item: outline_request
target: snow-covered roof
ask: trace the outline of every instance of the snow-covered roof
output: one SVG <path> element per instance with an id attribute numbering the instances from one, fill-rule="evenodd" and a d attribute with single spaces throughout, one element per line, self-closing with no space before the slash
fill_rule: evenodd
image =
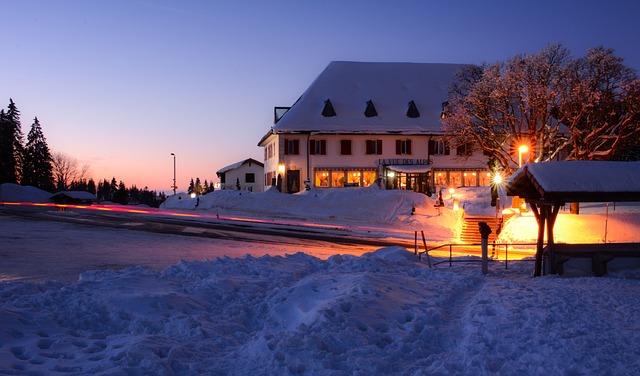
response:
<path id="1" fill-rule="evenodd" d="M 224 167 L 217 171 L 217 175 L 219 175 L 229 171 L 234 170 L 238 168 L 247 163 L 254 163 L 263 168 L 264 164 L 254 159 L 250 158 L 247 159 L 246 159 Z"/>
<path id="2" fill-rule="evenodd" d="M 387 63 L 334 61 L 330 63 L 298 100 L 273 127 L 272 131 L 276 133 L 298 132 L 383 134 L 387 133 L 416 134 L 443 133 L 440 119 L 443 104 L 447 99 L 449 89 L 454 79 L 454 73 L 466 66 L 461 64 L 417 63 Z M 335 112 L 335 116 L 322 116 L 328 99 Z M 378 116 L 367 117 L 364 113 L 370 100 Z M 419 117 L 406 116 L 412 100 L 418 111 Z"/>
<path id="3" fill-rule="evenodd" d="M 51 198 L 53 198 L 61 196 L 65 196 L 73 199 L 84 200 L 96 200 L 96 196 L 93 194 L 89 192 L 85 191 L 60 191 L 62 192 L 58 192 L 51 195 Z"/>
<path id="4" fill-rule="evenodd" d="M 640 162 L 579 161 L 560 161 L 558 162 L 534 163 L 525 165 L 515 172 L 506 183 L 507 194 L 527 198 L 554 201 L 602 202 L 609 201 L 640 201 Z"/>

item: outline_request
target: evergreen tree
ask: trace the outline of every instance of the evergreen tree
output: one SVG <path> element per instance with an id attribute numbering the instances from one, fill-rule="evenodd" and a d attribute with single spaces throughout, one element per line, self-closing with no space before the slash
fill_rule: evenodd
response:
<path id="1" fill-rule="evenodd" d="M 98 201 L 110 201 L 113 199 L 110 195 L 111 191 L 109 182 L 105 179 L 101 182 L 99 182 L 97 190 L 97 197 Z"/>
<path id="2" fill-rule="evenodd" d="M 27 141 L 24 152 L 21 184 L 33 186 L 51 192 L 55 189 L 52 168 L 52 156 L 51 154 L 37 117 L 36 116 L 27 137 Z"/>
<path id="3" fill-rule="evenodd" d="M 21 177 L 23 154 L 23 135 L 20 122 L 20 113 L 12 99 L 10 99 L 10 103 L 6 112 L 0 110 L 0 183 L 18 183 Z"/>
<path id="4" fill-rule="evenodd" d="M 92 178 L 88 180 L 87 187 L 87 191 L 95 195 L 96 195 L 97 192 L 95 183 L 93 179 Z"/>
<path id="5" fill-rule="evenodd" d="M 192 191 L 198 195 L 202 195 L 203 191 L 202 184 L 199 178 L 200 177 L 197 177 L 195 182 L 194 191 Z"/>
<path id="6" fill-rule="evenodd" d="M 188 189 L 188 194 L 190 194 L 194 192 L 195 188 L 195 186 L 193 178 L 191 178 L 190 183 Z"/>
<path id="7" fill-rule="evenodd" d="M 120 181 L 117 187 L 116 194 L 115 192 L 114 202 L 124 205 L 128 205 L 128 191 L 125 185 L 122 181 Z"/>

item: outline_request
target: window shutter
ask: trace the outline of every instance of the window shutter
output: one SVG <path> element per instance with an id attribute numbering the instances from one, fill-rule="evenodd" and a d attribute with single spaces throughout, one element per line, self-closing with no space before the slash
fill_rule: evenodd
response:
<path id="1" fill-rule="evenodd" d="M 382 140 L 376 140 L 377 151 L 377 155 L 381 155 L 382 153 Z"/>
<path id="2" fill-rule="evenodd" d="M 428 155 L 434 155 L 435 153 L 435 141 L 433 140 L 429 140 L 428 147 Z"/>
<path id="3" fill-rule="evenodd" d="M 445 153 L 443 154 L 447 155 L 450 155 L 450 148 L 449 143 L 445 141 Z"/>
<path id="4" fill-rule="evenodd" d="M 309 143 L 309 154 L 311 155 L 315 155 L 316 153 L 316 141 L 314 140 L 310 140 Z"/>
<path id="5" fill-rule="evenodd" d="M 293 140 L 294 146 L 294 153 L 292 154 L 298 155 L 299 153 L 299 140 Z"/>
<path id="6" fill-rule="evenodd" d="M 373 141 L 371 140 L 366 140 L 366 154 L 373 154 Z"/>
<path id="7" fill-rule="evenodd" d="M 287 155 L 289 154 L 289 141 L 291 140 L 285 139 L 284 142 L 284 154 Z"/>
<path id="8" fill-rule="evenodd" d="M 406 154 L 410 155 L 411 153 L 412 155 L 411 148 L 411 140 L 406 140 Z"/>
<path id="9" fill-rule="evenodd" d="M 400 140 L 396 140 L 396 155 L 401 155 L 402 153 L 402 141 Z"/>
<path id="10" fill-rule="evenodd" d="M 326 155 L 326 140 L 321 140 L 320 143 L 320 154 L 322 155 Z"/>

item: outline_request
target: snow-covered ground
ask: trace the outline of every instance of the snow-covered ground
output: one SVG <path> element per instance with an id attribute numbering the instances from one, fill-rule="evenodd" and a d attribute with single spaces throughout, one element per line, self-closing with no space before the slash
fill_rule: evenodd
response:
<path id="1" fill-rule="evenodd" d="M 479 263 L 440 264 L 432 268 L 403 248 L 392 247 L 361 255 L 318 257 L 309 251 L 286 255 L 275 251 L 266 255 L 197 259 L 198 253 L 162 270 L 140 266 L 83 272 L 75 282 L 42 281 L 0 282 L 0 374 L 195 375 L 288 375 L 299 374 L 344 375 L 398 374 L 415 375 L 551 374 L 580 375 L 604 374 L 633 375 L 640 373 L 640 273 L 637 269 L 611 268 L 607 277 L 531 277 L 532 264 L 529 260 L 506 265 L 492 261 L 489 275 L 481 274 Z M 462 215 L 450 209 L 455 198 L 468 213 L 492 213 L 486 190 L 469 189 L 443 194 L 448 206 L 438 212 L 430 198 L 415 193 L 366 189 L 348 189 L 287 195 L 271 191 L 260 193 L 217 191 L 198 200 L 183 196 L 169 199 L 162 209 L 297 222 L 320 222 L 358 228 L 368 225 L 381 231 L 423 229 L 433 242 L 454 241 Z M 605 206 L 584 204 L 579 217 L 560 213 L 555 236 L 561 241 L 602 241 L 606 231 L 607 241 L 640 241 L 640 210 L 632 205 Z M 22 232 L 33 226 L 33 237 L 19 236 L 20 248 L 40 247 L 49 236 L 48 251 L 65 256 L 65 231 L 84 231 L 54 224 L 48 233 L 41 222 L 21 221 Z M 140 233 L 127 233 L 123 252 L 137 252 L 142 260 L 157 249 L 180 246 L 180 240 Z M 510 219 L 502 233 L 503 241 L 532 241 L 530 212 Z M 18 247 L 11 234 L 17 220 L 1 215 L 0 255 Z M 2 201 L 25 200 L 33 194 L 7 193 L 8 188 L 2 190 Z M 255 245 L 247 245 L 249 255 Z"/>

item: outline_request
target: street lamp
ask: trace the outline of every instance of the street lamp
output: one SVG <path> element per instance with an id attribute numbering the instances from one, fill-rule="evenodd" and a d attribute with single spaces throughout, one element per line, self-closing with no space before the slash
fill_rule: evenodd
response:
<path id="1" fill-rule="evenodd" d="M 523 166 L 522 165 L 522 154 L 527 152 L 528 150 L 528 146 L 526 145 L 520 145 L 518 149 L 519 155 L 519 167 Z"/>
<path id="2" fill-rule="evenodd" d="M 173 192 L 175 196 L 177 187 L 176 184 L 176 155 L 173 153 L 170 154 L 173 156 Z"/>

